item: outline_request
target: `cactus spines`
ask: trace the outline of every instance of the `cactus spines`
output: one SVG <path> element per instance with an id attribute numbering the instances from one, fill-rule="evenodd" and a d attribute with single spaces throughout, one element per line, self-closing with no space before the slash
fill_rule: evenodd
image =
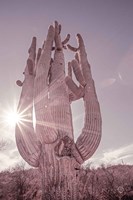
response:
<path id="1" fill-rule="evenodd" d="M 19 151 L 24 160 L 34 167 L 38 167 L 42 175 L 42 199 L 49 200 L 59 199 L 70 200 L 84 199 L 84 194 L 80 193 L 78 188 L 81 184 L 78 176 L 82 163 L 90 157 L 96 150 L 100 141 L 101 135 L 101 117 L 99 105 L 97 98 L 93 79 L 91 73 L 83 40 L 80 34 L 77 34 L 79 47 L 77 48 L 67 45 L 70 49 L 76 52 L 75 59 L 68 63 L 68 76 L 65 76 L 65 62 L 63 50 L 70 37 L 69 33 L 62 43 L 61 36 L 61 25 L 55 20 L 55 26 L 51 25 L 48 30 L 47 38 L 44 42 L 43 47 L 38 49 L 37 57 L 36 54 L 36 39 L 34 36 L 29 51 L 29 55 L 24 73 L 25 77 L 23 83 L 21 81 L 17 81 L 17 85 L 22 86 L 22 90 L 18 106 L 18 111 L 22 116 L 21 122 L 16 125 L 16 142 Z M 84 102 L 85 112 L 85 120 L 82 132 L 75 144 L 74 140 L 71 107 L 71 102 L 79 99 L 82 98 Z M 35 111 L 36 121 L 36 127 L 33 126 L 33 107 Z M 79 84 L 78 87 L 72 78 L 72 70 Z"/>

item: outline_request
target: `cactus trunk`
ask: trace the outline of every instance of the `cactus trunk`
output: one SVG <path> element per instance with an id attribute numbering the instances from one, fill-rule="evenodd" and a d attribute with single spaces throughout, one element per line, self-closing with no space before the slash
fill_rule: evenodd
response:
<path id="1" fill-rule="evenodd" d="M 74 159 L 71 158 L 66 156 L 67 157 L 58 158 L 55 156 L 55 152 L 53 146 L 48 144 L 49 145 L 42 146 L 42 151 L 40 159 L 41 159 L 40 165 L 39 168 L 41 172 L 42 176 L 42 200 L 77 200 L 78 198 L 78 187 L 77 182 L 78 184 L 77 170 L 74 169 L 74 165 L 75 163 Z"/>

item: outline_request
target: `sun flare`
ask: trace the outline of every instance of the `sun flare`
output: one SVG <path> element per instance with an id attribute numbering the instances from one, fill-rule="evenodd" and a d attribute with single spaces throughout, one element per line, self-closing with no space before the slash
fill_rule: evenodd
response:
<path id="1" fill-rule="evenodd" d="M 16 125 L 21 125 L 19 124 L 23 123 L 24 116 L 22 112 L 18 112 L 17 107 L 16 101 L 14 99 L 14 103 L 13 101 L 12 105 L 9 105 L 9 103 L 6 104 L 5 107 L 4 106 L 2 110 L 1 108 L 0 119 L 0 123 L 1 127 L 11 129 L 9 128 L 13 129 L 12 128 L 14 129 Z"/>
<path id="2" fill-rule="evenodd" d="M 5 120 L 9 126 L 14 126 L 20 122 L 21 121 L 21 117 L 19 113 L 13 111 L 6 114 L 6 119 Z"/>
<path id="3" fill-rule="evenodd" d="M 36 125 L 36 120 L 34 107 L 33 106 L 32 111 L 29 111 L 29 107 L 28 107 L 24 109 L 19 110 L 15 100 L 15 102 L 11 105 L 7 104 L 0 114 L 0 122 L 1 126 L 13 129 L 17 126 L 15 125 L 19 126 L 20 129 L 22 129 L 22 127 L 27 126 L 33 126 L 35 129 Z"/>

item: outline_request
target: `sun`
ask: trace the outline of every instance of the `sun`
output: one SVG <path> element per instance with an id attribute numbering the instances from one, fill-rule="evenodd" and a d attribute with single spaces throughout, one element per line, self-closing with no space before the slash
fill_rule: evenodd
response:
<path id="1" fill-rule="evenodd" d="M 33 108 L 33 112 L 31 113 L 32 117 L 31 118 L 30 114 L 27 114 L 27 112 L 28 108 L 25 109 L 20 111 L 20 109 L 18 109 L 18 107 L 16 103 L 16 101 L 13 101 L 15 102 L 11 105 L 7 104 L 0 114 L 0 124 L 2 127 L 10 129 L 10 128 L 13 129 L 17 126 L 16 125 L 20 128 L 23 126 L 27 126 L 27 123 L 31 123 L 34 128 L 36 127 L 36 120 L 34 112 L 35 112 Z"/>
<path id="2" fill-rule="evenodd" d="M 5 121 L 6 121 L 8 125 L 12 127 L 19 123 L 21 121 L 21 117 L 20 114 L 14 111 L 10 111 L 12 112 L 7 113 L 5 117 Z"/>
<path id="3" fill-rule="evenodd" d="M 6 110 L 4 110 L 2 115 L 1 118 L 2 123 L 7 127 L 11 128 L 15 128 L 15 126 L 20 124 L 21 122 L 22 124 L 23 117 L 21 112 L 20 114 L 17 110 L 17 107 L 15 106 L 12 107 L 14 108 L 8 107 L 7 106 Z"/>

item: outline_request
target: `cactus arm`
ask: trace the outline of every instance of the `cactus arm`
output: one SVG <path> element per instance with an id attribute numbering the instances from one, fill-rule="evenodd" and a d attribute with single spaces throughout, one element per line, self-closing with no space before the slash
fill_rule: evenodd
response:
<path id="1" fill-rule="evenodd" d="M 101 114 L 99 104 L 96 93 L 93 79 L 91 73 L 90 66 L 88 62 L 84 44 L 82 37 L 79 34 L 77 35 L 78 39 L 79 47 L 76 49 L 75 47 L 74 50 L 78 51 L 78 59 L 75 60 L 71 62 L 73 69 L 75 75 L 80 84 L 80 87 L 75 86 L 73 81 L 69 75 L 66 79 L 66 82 L 68 86 L 71 91 L 77 98 L 78 99 L 82 97 L 83 97 L 85 112 L 84 126 L 81 133 L 76 142 L 76 146 L 82 157 L 84 161 L 90 158 L 96 150 L 100 142 L 101 136 L 101 131 L 102 133 L 101 126 L 102 122 L 101 118 Z M 81 94 L 80 91 L 82 87 L 83 92 Z M 74 48 L 70 48 L 70 46 L 68 46 L 72 51 L 73 49 Z M 76 57 L 77 59 L 77 55 L 76 53 Z"/>
<path id="2" fill-rule="evenodd" d="M 49 28 L 46 40 L 44 43 L 40 56 L 36 65 L 36 74 L 34 84 L 34 102 L 36 118 L 36 131 L 38 139 L 41 143 L 43 143 L 47 144 L 55 142 L 57 139 L 57 131 L 55 127 L 54 128 L 54 124 L 50 109 L 49 98 L 49 92 L 48 88 L 49 84 L 49 72 L 51 65 L 51 56 L 53 43 L 55 34 L 55 30 L 53 26 L 51 25 Z"/>
<path id="3" fill-rule="evenodd" d="M 68 63 L 68 75 L 65 80 L 67 85 L 69 89 L 68 88 L 69 94 L 69 101 L 71 102 L 79 99 L 83 97 L 84 95 L 84 87 L 86 84 L 86 83 L 80 69 L 79 63 L 78 63 L 77 59 L 76 59 L 72 60 L 72 61 Z M 73 71 L 77 80 L 80 84 L 79 86 L 76 85 L 72 78 L 72 68 L 73 70 Z"/>
<path id="4" fill-rule="evenodd" d="M 73 134 L 72 117 L 69 99 L 68 96 L 68 91 L 65 81 L 65 62 L 63 50 L 63 47 L 61 39 L 61 34 L 60 36 L 61 30 L 61 26 L 57 23 L 59 22 L 55 22 L 55 48 L 54 59 L 51 67 L 50 74 L 50 83 L 49 87 L 50 97 L 50 102 L 52 102 L 51 107 L 51 111 L 55 125 L 57 128 L 58 132 L 61 137 L 63 137 L 66 135 L 67 135 L 71 138 L 73 138 Z M 66 43 L 68 40 L 64 42 Z"/>
<path id="5" fill-rule="evenodd" d="M 22 90 L 17 110 L 21 118 L 20 122 L 16 124 L 16 126 L 15 133 L 17 146 L 20 153 L 24 160 L 29 164 L 34 167 L 36 167 L 38 166 L 38 162 L 40 151 L 40 149 L 37 143 L 36 137 L 34 131 L 32 118 L 33 104 L 33 96 L 34 76 L 34 66 L 35 52 L 36 40 L 37 39 L 33 38 L 32 44 L 29 50 L 29 58 L 28 58 L 26 67 L 24 72 L 25 78 L 25 79 L 22 85 Z"/>

